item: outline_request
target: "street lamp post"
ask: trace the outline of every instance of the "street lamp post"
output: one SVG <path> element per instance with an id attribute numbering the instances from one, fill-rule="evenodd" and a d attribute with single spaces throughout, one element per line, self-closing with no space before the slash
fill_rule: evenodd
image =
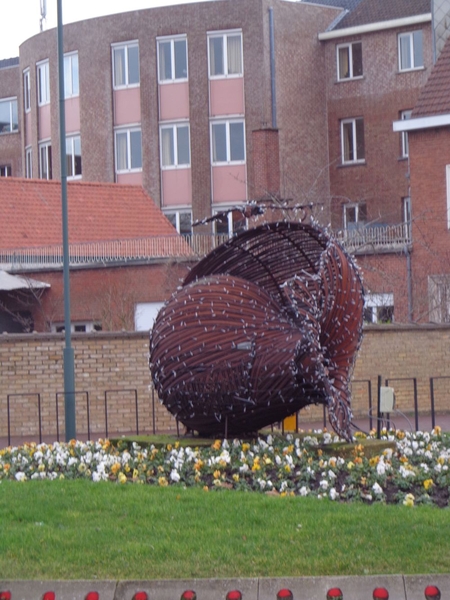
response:
<path id="1" fill-rule="evenodd" d="M 64 355 L 64 387 L 65 409 L 65 432 L 66 442 L 76 438 L 75 399 L 74 354 L 71 344 L 70 290 L 69 269 L 68 215 L 67 196 L 67 179 L 65 117 L 64 71 L 63 27 L 62 18 L 62 0 L 57 0 L 57 18 L 58 52 L 59 100 L 60 159 L 61 173 L 62 228 L 63 244 L 63 273 L 65 340 Z"/>

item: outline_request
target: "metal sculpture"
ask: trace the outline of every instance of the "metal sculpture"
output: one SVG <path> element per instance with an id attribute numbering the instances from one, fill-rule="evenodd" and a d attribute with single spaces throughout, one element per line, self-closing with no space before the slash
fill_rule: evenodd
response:
<path id="1" fill-rule="evenodd" d="M 279 421 L 310 404 L 326 404 L 332 428 L 343 438 L 351 440 L 351 414 L 349 381 L 362 334 L 363 288 L 356 266 L 340 245 L 323 228 L 303 223 L 284 221 L 265 224 L 243 232 L 216 248 L 195 266 L 158 315 L 150 336 L 150 369 L 159 398 L 171 413 L 189 429 L 204 435 L 242 435 Z"/>

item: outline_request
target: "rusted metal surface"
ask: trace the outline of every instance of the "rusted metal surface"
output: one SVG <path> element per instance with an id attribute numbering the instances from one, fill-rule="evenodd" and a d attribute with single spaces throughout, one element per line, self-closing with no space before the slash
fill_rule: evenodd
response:
<path id="1" fill-rule="evenodd" d="M 357 350 L 361 341 L 363 310 L 363 288 L 355 265 L 339 244 L 320 228 L 302 223 L 276 222 L 245 231 L 215 249 L 195 266 L 179 289 L 159 313 L 150 336 L 150 365 L 152 377 L 161 401 L 186 427 L 203 435 L 237 435 L 252 432 L 278 421 L 308 405 L 317 403 L 327 405 L 331 424 L 338 434 L 350 440 L 351 415 L 349 382 Z"/>

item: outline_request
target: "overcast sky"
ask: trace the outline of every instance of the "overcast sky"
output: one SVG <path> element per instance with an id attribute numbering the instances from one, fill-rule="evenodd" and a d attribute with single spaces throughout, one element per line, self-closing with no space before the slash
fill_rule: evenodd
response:
<path id="1" fill-rule="evenodd" d="M 40 0 L 0 0 L 2 7 L 2 30 L 0 34 L 0 59 L 12 58 L 19 55 L 19 44 L 40 31 Z M 94 17 L 143 8 L 192 2 L 197 0 L 62 0 L 62 9 L 63 23 L 68 23 Z M 45 28 L 49 29 L 57 25 L 57 0 L 46 0 L 47 6 L 47 18 Z"/>

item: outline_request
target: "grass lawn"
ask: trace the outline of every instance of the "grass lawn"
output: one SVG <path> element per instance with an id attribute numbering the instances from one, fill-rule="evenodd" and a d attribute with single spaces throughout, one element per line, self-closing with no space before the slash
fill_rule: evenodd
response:
<path id="1" fill-rule="evenodd" d="M 94 483 L 86 480 L 34 481 L 25 483 L 3 480 L 0 484 L 0 579 L 138 579 L 284 576 L 445 573 L 450 572 L 450 539 L 449 510 L 434 507 L 332 502 L 326 499 L 275 496 L 221 489 L 207 492 L 199 488 L 161 487 L 142 485 L 119 485 L 109 482 Z"/>

